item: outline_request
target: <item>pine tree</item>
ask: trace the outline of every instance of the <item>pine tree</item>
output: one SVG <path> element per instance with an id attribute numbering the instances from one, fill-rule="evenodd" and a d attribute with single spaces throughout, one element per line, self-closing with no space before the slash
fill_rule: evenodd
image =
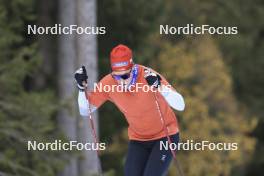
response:
<path id="1" fill-rule="evenodd" d="M 232 80 L 229 72 L 224 63 L 219 49 L 213 39 L 207 36 L 192 40 L 187 40 L 176 45 L 163 42 L 163 46 L 159 55 L 153 62 L 157 65 L 166 78 L 168 78 L 175 88 L 185 97 L 186 105 L 186 110 L 182 113 L 177 113 L 180 123 L 182 141 L 193 140 L 200 143 L 203 140 L 214 142 L 238 143 L 238 150 L 234 151 L 181 151 L 177 154 L 183 166 L 184 171 L 188 176 L 211 175 L 244 175 L 246 161 L 248 161 L 252 153 L 254 146 L 254 140 L 246 135 L 253 127 L 241 109 L 239 109 L 237 101 L 234 96 L 232 90 Z"/>
<path id="2" fill-rule="evenodd" d="M 54 176 L 63 164 L 60 152 L 46 151 L 36 151 L 28 150 L 28 145 L 27 141 L 48 142 L 53 141 L 60 135 L 55 130 L 54 117 L 57 107 L 53 91 L 46 89 L 35 89 L 34 84 L 34 80 L 38 74 L 41 67 L 41 59 L 38 53 L 37 43 L 26 34 L 26 25 L 28 21 L 33 22 L 36 18 L 34 8 L 35 4 L 34 1 L 21 1 L 17 0 L 11 1 L 5 0 L 0 2 L 0 51 L 0 104 L 0 175 L 42 176 Z"/>

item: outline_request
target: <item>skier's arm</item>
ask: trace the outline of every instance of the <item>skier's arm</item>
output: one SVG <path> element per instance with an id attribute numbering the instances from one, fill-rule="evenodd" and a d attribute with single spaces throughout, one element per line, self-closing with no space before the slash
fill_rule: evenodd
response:
<path id="1" fill-rule="evenodd" d="M 85 92 L 83 91 L 79 91 L 78 98 L 79 111 L 81 116 L 89 116 L 89 112 L 90 113 L 94 112 L 97 108 L 97 107 L 91 104 L 89 104 L 89 102 L 86 97 L 85 94 Z"/>
<path id="2" fill-rule="evenodd" d="M 86 70 L 84 66 L 83 66 L 76 71 L 74 76 L 78 87 L 79 89 L 78 99 L 78 103 L 79 107 L 80 115 L 84 116 L 88 116 L 90 115 L 88 114 L 93 112 L 103 104 L 108 98 L 107 94 L 103 92 L 95 92 L 93 91 L 88 94 L 89 98 L 87 99 L 87 98 L 85 94 L 85 86 L 87 83 L 88 76 L 87 75 Z M 89 99 L 89 102 L 88 100 Z"/>
<path id="3" fill-rule="evenodd" d="M 165 99 L 170 106 L 174 109 L 179 111 L 183 111 L 185 107 L 185 103 L 183 98 L 181 94 L 180 94 L 174 89 L 173 89 L 165 79 L 165 78 L 161 76 L 156 72 L 149 68 L 147 68 L 143 71 L 145 72 L 145 76 L 144 76 L 147 82 L 150 86 L 155 86 L 153 87 L 159 88 L 159 90 L 161 94 Z"/>
<path id="4" fill-rule="evenodd" d="M 185 104 L 183 96 L 180 94 L 175 90 L 164 85 L 161 85 L 161 89 L 160 92 L 161 94 L 165 99 L 170 106 L 176 110 L 181 111 L 183 111 L 185 108 Z"/>

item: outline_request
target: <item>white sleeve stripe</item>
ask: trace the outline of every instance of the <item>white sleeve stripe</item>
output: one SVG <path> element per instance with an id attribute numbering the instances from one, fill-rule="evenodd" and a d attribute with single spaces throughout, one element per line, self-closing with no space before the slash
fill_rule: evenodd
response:
<path id="1" fill-rule="evenodd" d="M 170 88 L 169 88 L 166 86 L 162 86 L 162 91 L 160 91 L 161 94 L 165 99 L 170 106 L 174 109 L 179 111 L 183 111 L 185 108 L 185 103 L 183 98 L 182 95 L 175 91 Z"/>
<path id="2" fill-rule="evenodd" d="M 79 91 L 78 100 L 79 109 L 81 117 L 82 116 L 89 116 L 89 103 L 87 99 L 86 100 L 85 92 L 81 91 Z M 90 105 L 91 112 L 94 112 L 97 108 L 94 106 Z"/>

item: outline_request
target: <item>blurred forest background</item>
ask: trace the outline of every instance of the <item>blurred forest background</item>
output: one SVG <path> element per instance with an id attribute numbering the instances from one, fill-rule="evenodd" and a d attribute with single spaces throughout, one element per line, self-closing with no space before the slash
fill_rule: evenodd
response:
<path id="1" fill-rule="evenodd" d="M 197 141 L 206 140 L 217 142 L 236 142 L 240 145 L 238 151 L 182 151 L 177 154 L 186 176 L 262 176 L 264 171 L 264 57 L 264 0 L 215 0 L 191 1 L 177 0 L 155 0 L 151 1 L 141 0 L 56 0 L 0 0 L 0 176 L 85 176 L 97 173 L 95 153 L 88 151 L 81 152 L 49 151 L 27 151 L 27 140 L 50 142 L 56 139 L 86 141 L 91 141 L 90 129 L 86 120 L 79 117 L 76 104 L 77 91 L 73 78 L 74 70 L 83 64 L 88 67 L 89 83 L 94 82 L 109 72 L 109 51 L 120 42 L 133 48 L 136 62 L 153 68 L 165 76 L 186 99 L 186 111 L 177 114 L 180 124 L 182 142 L 192 138 Z M 106 103 L 99 111 L 98 123 L 101 142 L 107 143 L 107 150 L 101 153 L 102 164 L 105 175 L 112 176 L 122 176 L 127 146 L 127 125 L 122 115 L 112 103 Z M 106 35 L 27 35 L 27 24 L 37 24 L 41 26 L 54 26 L 55 22 L 64 25 L 77 24 L 81 26 L 106 26 Z M 189 23 L 197 25 L 208 24 L 214 26 L 238 26 L 238 35 L 159 35 L 159 24 L 167 24 L 175 26 L 185 26 Z M 177 175 L 176 168 L 172 165 L 169 172 L 170 176 Z"/>

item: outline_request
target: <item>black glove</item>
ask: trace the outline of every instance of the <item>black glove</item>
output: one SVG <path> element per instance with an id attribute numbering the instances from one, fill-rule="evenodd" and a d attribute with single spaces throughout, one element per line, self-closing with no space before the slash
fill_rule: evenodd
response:
<path id="1" fill-rule="evenodd" d="M 148 85 L 153 86 L 156 88 L 158 88 L 161 84 L 161 77 L 157 74 L 152 72 L 152 73 L 149 74 L 145 76 L 146 82 L 147 80 Z"/>
<path id="2" fill-rule="evenodd" d="M 84 88 L 85 84 L 84 86 L 83 83 L 87 84 L 87 80 L 88 78 L 86 70 L 84 66 L 83 66 L 77 70 L 76 71 L 74 75 L 74 77 L 77 83 L 77 85 L 79 89 L 79 90 L 84 91 L 85 87 Z"/>

